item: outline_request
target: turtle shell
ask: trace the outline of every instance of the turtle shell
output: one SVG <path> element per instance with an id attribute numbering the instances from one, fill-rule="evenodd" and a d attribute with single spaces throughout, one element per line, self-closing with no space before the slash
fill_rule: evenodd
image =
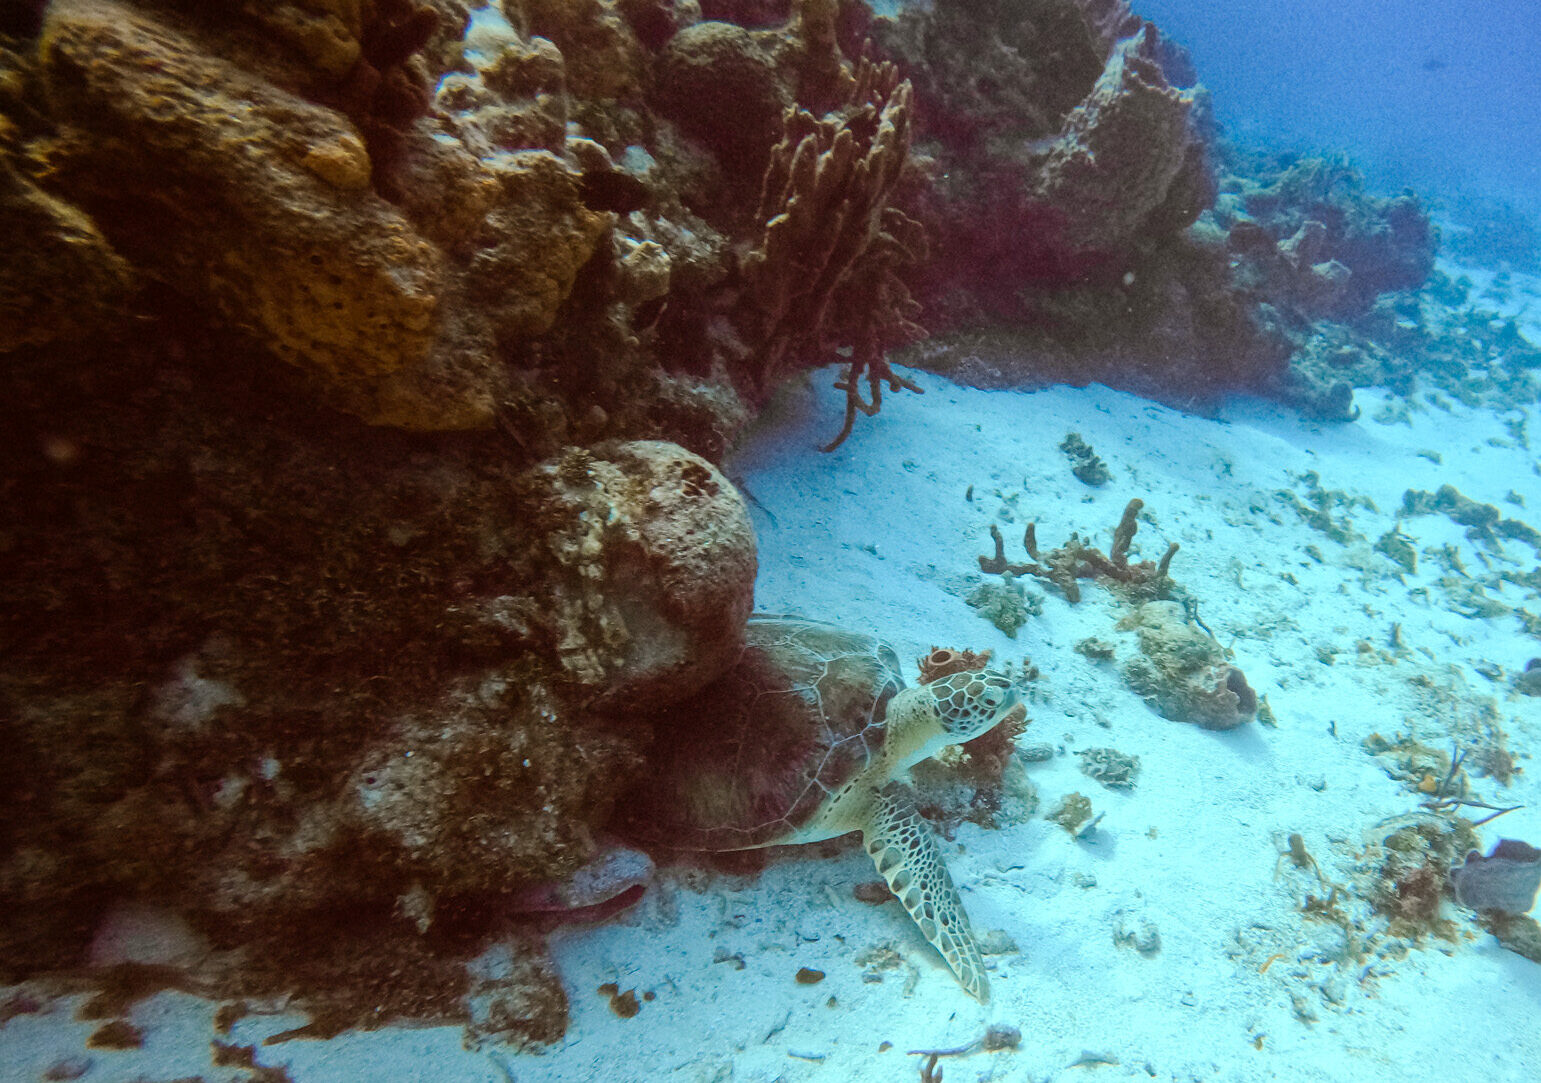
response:
<path id="1" fill-rule="evenodd" d="M 681 849 L 732 850 L 812 839 L 799 836 L 833 795 L 865 770 L 883 746 L 888 701 L 904 687 L 898 655 L 879 639 L 803 618 L 754 614 L 747 623 L 744 648 L 729 669 L 695 695 L 671 705 L 661 719 L 649 773 L 618 808 L 629 833 L 640 839 Z"/>

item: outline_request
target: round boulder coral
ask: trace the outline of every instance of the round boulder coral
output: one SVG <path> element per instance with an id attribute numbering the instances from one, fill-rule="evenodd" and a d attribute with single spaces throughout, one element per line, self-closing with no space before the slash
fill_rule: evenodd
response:
<path id="1" fill-rule="evenodd" d="M 654 107 L 718 155 L 730 173 L 758 176 L 771 145 L 776 141 L 781 114 L 792 100 L 777 71 L 775 57 L 750 30 L 726 22 L 707 21 L 688 27 L 673 37 L 655 64 Z"/>
<path id="2" fill-rule="evenodd" d="M 572 449 L 535 470 L 527 495 L 546 535 L 554 565 L 537 591 L 559 668 L 584 701 L 599 710 L 634 710 L 683 698 L 718 675 L 736 655 L 752 603 L 757 562 L 755 537 L 742 496 L 712 464 L 671 442 L 638 441 Z"/>

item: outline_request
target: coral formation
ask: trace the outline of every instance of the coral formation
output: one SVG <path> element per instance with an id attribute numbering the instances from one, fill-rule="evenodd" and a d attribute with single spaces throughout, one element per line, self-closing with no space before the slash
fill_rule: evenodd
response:
<path id="1" fill-rule="evenodd" d="M 52 6 L 42 45 L 42 73 L 64 133 L 44 152 L 54 184 L 94 212 L 116 247 L 238 325 L 252 327 L 276 355 L 336 384 L 378 384 L 426 359 L 443 284 L 442 259 L 397 212 L 369 191 L 370 156 L 350 123 L 336 113 L 266 84 L 141 12 L 107 3 L 63 3 Z"/>
<path id="2" fill-rule="evenodd" d="M 1028 5 L 940 0 L 875 20 L 871 30 L 884 55 L 899 60 L 916 85 L 917 150 L 935 161 L 933 183 L 908 188 L 900 205 L 929 228 L 937 252 L 915 281 L 936 338 L 912 354 L 917 363 L 987 387 L 1051 380 L 1101 380 L 1188 406 L 1239 387 L 1285 398 L 1322 417 L 1351 417 L 1353 387 L 1390 365 L 1391 332 L 1329 330 L 1323 318 L 1352 318 L 1421 284 L 1430 272 L 1436 236 L 1420 203 L 1408 194 L 1385 200 L 1368 194 L 1360 177 L 1341 160 L 1247 155 L 1218 138 L 1188 58 L 1121 2 L 1054 0 Z M 1373 365 L 1344 364 L 1333 337 L 1353 342 L 1354 356 L 1375 353 Z"/>
<path id="3" fill-rule="evenodd" d="M 1120 630 L 1136 630 L 1142 654 L 1124 665 L 1126 683 L 1166 718 L 1197 724 L 1207 729 L 1230 729 L 1250 719 L 1257 711 L 1258 701 L 1241 670 L 1229 663 L 1225 650 L 1208 634 L 1193 626 L 1182 606 L 1176 602 L 1154 601 L 1143 604 L 1118 623 Z"/>
<path id="4" fill-rule="evenodd" d="M 1080 793 L 1071 793 L 1063 798 L 1054 810 L 1046 815 L 1047 820 L 1057 823 L 1068 833 L 1073 836 L 1078 836 L 1093 819 L 1091 801 Z"/>
<path id="5" fill-rule="evenodd" d="M 713 465 L 678 446 L 650 440 L 570 450 L 533 470 L 520 492 L 529 522 L 542 538 L 548 554 L 527 614 L 561 664 L 563 676 L 595 710 L 645 710 L 670 699 L 684 699 L 719 675 L 740 652 L 744 625 L 752 607 L 756 560 L 755 538 L 743 497 Z"/>
<path id="6" fill-rule="evenodd" d="M 1498 940 L 1503 947 L 1533 962 L 1541 964 L 1541 924 L 1527 915 L 1515 915 L 1500 913 L 1495 913 L 1482 917 L 1483 924 Z"/>
<path id="7" fill-rule="evenodd" d="M 1068 433 L 1059 447 L 1072 463 L 1072 473 L 1085 484 L 1095 487 L 1105 485 L 1111 478 L 1111 474 L 1105 463 L 1081 437 L 1079 433 Z"/>
<path id="8" fill-rule="evenodd" d="M 6 530 L 4 725 L 10 748 L 0 895 L 15 918 L 2 941 L 7 976 L 70 959 L 117 897 L 157 895 L 234 951 L 241 941 L 276 964 L 225 986 L 241 993 L 302 992 L 334 1028 L 368 997 L 373 1021 L 413 1013 L 463 1019 L 468 988 L 474 1029 L 551 1040 L 566 1020 L 561 992 L 542 991 L 536 947 L 481 974 L 466 968 L 528 892 L 563 883 L 590 857 L 614 799 L 606 781 L 634 764 L 653 731 L 638 712 L 710 679 L 739 644 L 754 579 L 754 538 L 740 497 L 713 465 L 680 444 L 718 456 L 777 378 L 838 357 L 855 380 L 891 375 L 880 351 L 914 329 L 897 270 L 924 246 L 888 202 L 908 166 L 909 90 L 889 65 L 854 61 L 829 3 L 802 3 L 752 40 L 768 61 L 766 125 L 740 162 L 717 153 L 711 135 L 653 109 L 701 14 L 693 2 L 626 0 L 509 5 L 507 22 L 455 0 L 227 6 L 62 0 L 0 56 L 0 223 L 35 255 L 29 276 L 0 275 L 8 493 L 32 512 Z M 846 216 L 834 251 L 795 251 L 827 237 L 801 219 L 811 177 L 827 212 Z M 355 956 L 423 980 L 376 998 Z M 821 264 L 817 298 L 800 292 L 805 258 Z M 727 101 L 710 70 L 690 100 Z M 359 919 L 346 937 L 325 916 L 345 911 Z"/>
<path id="9" fill-rule="evenodd" d="M 1421 286 L 1433 268 L 1434 230 L 1417 198 L 1408 193 L 1387 199 L 1369 195 L 1359 174 L 1342 158 L 1301 158 L 1274 162 L 1236 157 L 1237 179 L 1227 186 L 1216 219 L 1229 226 L 1232 249 L 1258 248 L 1260 256 L 1249 273 L 1274 279 L 1267 291 L 1289 299 L 1307 316 L 1364 314 L 1379 294 Z"/>
<path id="10" fill-rule="evenodd" d="M 857 412 L 873 415 L 881 406 L 882 384 L 919 393 L 921 389 L 889 368 L 885 350 L 920 337 L 912 318 L 918 310 L 896 273 L 896 267 L 923 259 L 923 241 L 918 224 L 888 204 L 907 161 L 910 136 L 911 89 L 892 64 L 873 64 L 862 57 L 839 115 L 819 119 L 803 109 L 788 109 L 782 120 L 782 136 L 770 154 L 755 220 L 764 223 L 762 236 L 742 264 L 750 341 L 757 343 L 752 386 L 761 398 L 785 376 L 790 354 L 804 364 L 823 349 L 832 305 L 849 315 L 850 359 L 836 387 L 847 392 L 843 429 L 824 450 L 833 450 L 848 437 Z M 866 377 L 870 397 L 863 399 L 859 382 Z"/>
<path id="11" fill-rule="evenodd" d="M 1476 502 L 1453 486 L 1445 484 L 1433 493 L 1421 490 L 1406 490 L 1403 495 L 1402 513 L 1408 516 L 1442 513 L 1455 522 L 1468 528 L 1467 537 L 1491 549 L 1501 550 L 1500 539 L 1521 540 L 1541 554 L 1541 533 L 1523 521 L 1504 516 L 1498 506 Z"/>
<path id="12" fill-rule="evenodd" d="M 962 287 L 971 303 L 1002 311 L 1004 283 L 1068 279 L 1129 248 L 1141 235 L 1179 230 L 1204 207 L 1201 198 L 1187 211 L 1165 212 L 1184 169 L 1207 170 L 1204 148 L 1193 118 L 1194 93 L 1172 85 L 1162 64 L 1163 47 L 1153 27 L 1134 17 L 1126 5 L 1059 0 L 1026 10 L 1020 4 L 943 1 L 906 7 L 894 20 L 879 20 L 873 31 L 880 48 L 917 74 L 922 151 L 935 158 L 942 182 L 916 202 L 942 246 L 926 277 L 938 298 Z"/>
<path id="13" fill-rule="evenodd" d="M 1214 195 L 1205 148 L 1193 125 L 1194 92 L 1173 87 L 1163 66 L 1162 48 L 1158 32 L 1148 23 L 1112 46 L 1099 76 L 1088 93 L 1064 119 L 1054 140 L 1041 154 L 1027 200 L 1041 206 L 1049 242 L 1070 257 L 1123 250 L 1143 232 L 1171 233 L 1192 223 Z"/>
<path id="14" fill-rule="evenodd" d="M 1020 564 L 1008 563 L 1004 553 L 1004 541 L 997 526 L 992 524 L 990 530 L 995 549 L 993 556 L 979 556 L 980 571 L 1007 576 L 1031 575 L 1055 585 L 1069 602 L 1080 600 L 1079 578 L 1095 578 L 1118 588 L 1131 600 L 1167 597 L 1176 589 L 1168 574 L 1171 560 L 1180 546 L 1172 542 L 1158 562 L 1146 561 L 1130 564 L 1128 558 L 1130 545 L 1138 527 L 1137 519 L 1144 506 L 1140 499 L 1129 501 L 1115 531 L 1109 556 L 1072 535 L 1065 546 L 1040 555 L 1036 540 L 1035 524 L 1029 523 L 1024 532 L 1023 544 L 1033 562 Z"/>
<path id="15" fill-rule="evenodd" d="M 1422 816 L 1415 821 L 1384 832 L 1377 831 L 1361 866 L 1364 871 L 1365 896 L 1376 910 L 1389 920 L 1389 931 L 1394 935 L 1416 938 L 1433 931 L 1450 937 L 1450 922 L 1442 916 L 1442 901 L 1450 892 L 1449 874 L 1455 861 L 1475 846 L 1477 837 L 1465 821 Z"/>
<path id="16" fill-rule="evenodd" d="M 783 112 L 793 103 L 790 92 L 778 76 L 773 47 L 762 37 L 729 22 L 705 21 L 681 30 L 666 44 L 655 65 L 652 99 L 658 111 L 721 158 L 725 169 L 748 178 L 764 169 L 770 147 L 776 142 Z"/>
<path id="17" fill-rule="evenodd" d="M 981 670 L 987 668 L 992 655 L 991 651 L 978 652 L 937 647 L 933 647 L 929 654 L 917 660 L 920 683 L 924 684 L 960 672 Z"/>
<path id="18" fill-rule="evenodd" d="M 586 859 L 614 798 L 606 779 L 637 765 L 645 732 L 605 724 L 560 698 L 561 659 L 538 650 L 526 620 L 534 532 L 513 495 L 523 487 L 510 443 L 438 452 L 356 426 L 330 433 L 282 391 L 200 362 L 195 381 L 160 363 L 158 350 L 110 343 L 75 349 L 73 368 L 32 364 L 11 369 L 3 424 L 17 436 L 2 460 L 13 497 L 36 512 L 7 526 L 10 568 L 0 583 L 6 651 L 0 717 L 8 747 L 0 891 L 11 917 L 0 943 L 0 969 L 12 977 L 74 957 L 116 897 L 154 897 L 183 912 L 218 945 L 273 964 L 221 966 L 208 987 L 258 995 L 299 992 L 338 1026 L 402 1016 L 459 1018 L 467 964 L 510 910 L 495 900 L 527 883 L 563 876 Z M 191 328 L 182 347 L 192 357 L 228 357 L 229 338 Z M 370 983 L 391 970 L 419 976 L 385 996 Z M 543 1006 L 527 1033 L 549 1040 L 561 1031 Z M 667 519 L 669 490 L 648 498 Z M 53 461 L 37 454 L 52 439 L 59 447 Z M 328 915 L 352 915 L 340 931 Z"/>
<path id="19" fill-rule="evenodd" d="M 1080 768 L 1082 773 L 1110 788 L 1133 789 L 1139 768 L 1139 758 L 1106 747 L 1077 750 L 1075 754 L 1081 761 Z"/>
<path id="20" fill-rule="evenodd" d="M 1355 382 L 1412 387 L 1418 372 L 1456 393 L 1535 399 L 1535 358 L 1513 320 L 1438 328 L 1431 302 L 1398 295 L 1427 276 L 1435 234 L 1414 197 L 1375 198 L 1340 160 L 1252 157 L 1218 142 L 1186 58 L 1119 0 L 938 0 L 883 18 L 848 0 L 526 0 L 477 10 L 464 0 L 293 0 L 284 4 L 58 0 L 6 9 L 0 58 L 0 235 L 27 259 L 0 267 L 1 477 L 10 507 L 0 588 L 0 821 L 0 975 L 60 967 L 125 927 L 123 899 L 161 898 L 206 961 L 202 987 L 239 996 L 300 995 L 316 1035 L 393 1018 L 441 1018 L 525 1042 L 559 1038 L 568 1007 L 536 937 L 507 925 L 511 914 L 592 895 L 578 880 L 613 814 L 616 777 L 636 772 L 672 701 L 714 679 L 741 643 L 757 558 L 744 502 L 714 464 L 780 382 L 813 366 L 835 365 L 846 418 L 832 448 L 890 391 L 919 389 L 893 366 L 906 356 L 970 379 L 1104 378 L 1186 403 L 1236 385 L 1270 392 L 1330 417 L 1350 417 Z M 1175 608 L 1138 616 L 1149 694 L 1212 725 L 1241 717 L 1251 690 Z M 1139 501 L 1130 503 L 1107 555 L 1079 541 L 1008 565 L 1000 535 L 983 571 L 1044 578 L 1073 600 L 1091 576 L 1142 602 L 1174 593 L 1168 563 L 1130 560 Z M 1030 801 L 1006 724 L 940 763 L 923 803 L 945 822 L 989 821 L 1014 794 Z M 1529 527 L 1442 491 L 1407 508 L 1447 512 L 1488 543 L 1538 540 Z M 922 671 L 932 681 L 984 662 L 968 652 L 934 653 Z M 947 341 L 898 355 L 920 332 L 917 298 Z M 995 606 L 1031 608 L 1021 583 L 989 583 Z M 1302 514 L 1340 527 L 1317 484 Z M 1426 795 L 1445 812 L 1467 798 L 1440 788 L 1448 758 Z M 1480 755 L 1497 778 L 1513 767 L 1499 740 Z M 1003 343 L 1032 368 L 991 368 Z"/>
<path id="21" fill-rule="evenodd" d="M 1029 596 L 1010 570 L 1002 573 L 1000 581 L 982 583 L 966 597 L 965 601 L 1010 638 L 1015 638 L 1017 632 L 1030 616 L 1040 614 L 1043 600 L 1036 594 Z"/>

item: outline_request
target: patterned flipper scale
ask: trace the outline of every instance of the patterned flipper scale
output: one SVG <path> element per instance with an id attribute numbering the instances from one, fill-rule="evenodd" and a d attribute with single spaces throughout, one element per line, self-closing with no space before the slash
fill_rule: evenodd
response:
<path id="1" fill-rule="evenodd" d="M 880 791 L 868 829 L 864 833 L 864 844 L 878 871 L 932 945 L 936 947 L 967 992 L 983 1003 L 990 999 L 984 964 L 960 897 L 944 863 L 930 826 L 916 811 L 913 790 L 901 782 L 890 782 Z"/>

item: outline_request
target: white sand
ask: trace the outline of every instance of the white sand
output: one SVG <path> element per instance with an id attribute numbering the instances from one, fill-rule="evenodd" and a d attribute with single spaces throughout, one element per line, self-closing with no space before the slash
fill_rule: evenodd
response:
<path id="1" fill-rule="evenodd" d="M 883 1081 L 918 1079 L 914 1048 L 965 1045 L 993 1021 L 1021 1028 L 1021 1049 L 943 1061 L 947 1079 L 1363 1080 L 1535 1080 L 1541 1059 L 1541 967 L 1504 950 L 1454 905 L 1458 942 L 1430 938 L 1403 955 L 1399 941 L 1370 937 L 1367 958 L 1338 959 L 1343 930 L 1299 913 L 1316 877 L 1276 861 L 1288 833 L 1299 831 L 1329 880 L 1346 883 L 1374 825 L 1416 809 L 1418 800 L 1359 745 L 1370 733 L 1410 733 L 1439 749 L 1490 700 L 1523 771 L 1506 790 L 1488 778 L 1473 781 L 1494 802 L 1530 806 L 1480 830 L 1485 846 L 1502 835 L 1541 843 L 1540 701 L 1512 695 L 1506 683 L 1541 647 L 1512 617 L 1468 618 L 1447 610 L 1437 561 L 1421 554 L 1417 575 L 1404 576 L 1370 545 L 1394 524 L 1404 490 L 1449 484 L 1513 517 L 1541 524 L 1539 461 L 1492 412 L 1456 406 L 1415 411 L 1405 423 L 1375 421 L 1386 396 L 1360 391 L 1357 423 L 1313 424 L 1266 403 L 1236 402 L 1218 420 L 1193 417 L 1101 387 L 987 394 L 919 373 L 925 396 L 895 395 L 833 455 L 816 449 L 839 428 L 839 396 L 820 372 L 813 386 L 792 389 L 728 468 L 758 502 L 760 610 L 808 614 L 885 635 L 909 665 L 932 645 L 994 649 L 998 661 L 1031 656 L 1044 675 L 1023 742 L 1051 742 L 1066 752 L 1025 770 L 1043 802 L 1037 814 L 991 832 L 966 824 L 943 847 L 978 930 L 999 930 L 1021 950 L 990 956 L 993 1003 L 972 1003 L 897 906 L 856 902 L 850 886 L 874 875 L 862 852 L 779 851 L 755 878 L 668 870 L 638 909 L 609 926 L 555 933 L 551 947 L 573 1003 L 567 1040 L 543 1054 L 462 1050 L 459 1028 L 395 1029 L 257 1048 L 259 1059 L 306 1083 L 364 1079 L 528 1081 Z M 1016 560 L 1026 520 L 1046 550 L 1076 531 L 1105 549 L 1126 500 L 1138 495 L 1154 518 L 1135 539 L 1144 558 L 1182 543 L 1171 572 L 1199 598 L 1201 614 L 1279 719 L 1218 734 L 1159 717 L 1125 686 L 1116 664 L 1093 663 L 1071 649 L 1088 635 L 1117 642 L 1120 662 L 1136 649 L 1113 625 L 1126 608 L 1089 582 L 1078 605 L 1045 592 L 1042 613 L 1010 640 L 963 602 L 997 521 Z M 148 1045 L 137 1052 L 90 1052 L 89 1081 L 247 1078 L 208 1063 L 212 1005 L 164 994 L 134 1008 Z M 0 1027 L 0 1078 L 33 1079 L 62 1056 L 80 1053 L 93 1024 L 72 1021 L 68 999 Z M 1344 546 L 1307 526 L 1278 491 L 1305 496 L 1309 470 L 1325 489 L 1369 498 L 1378 510 L 1339 508 L 1360 538 Z M 1072 749 L 1110 745 L 1142 761 L 1134 791 L 1111 791 L 1080 774 Z M 1443 515 L 1403 521 L 1419 550 L 1451 543 L 1474 575 L 1485 571 L 1477 546 Z M 1069 791 L 1085 793 L 1105 816 L 1089 840 L 1076 840 L 1041 815 Z M 1058 443 L 1076 430 L 1111 466 L 1113 482 L 1095 490 L 1074 479 Z M 618 1018 L 596 987 L 608 982 L 654 996 L 633 1019 Z M 245 1018 L 229 1039 L 246 1045 L 303 1020 L 295 1016 Z M 1147 957 L 1114 942 L 1117 928 L 1157 927 L 1161 951 Z M 871 984 L 856 957 L 889 945 L 898 961 Z M 1503 556 L 1522 572 L 1538 562 L 1528 545 L 1506 541 Z M 1439 707 L 1409 681 L 1418 676 L 1450 692 Z M 800 966 L 826 971 L 822 984 L 795 984 Z M 1114 1063 L 1069 1068 L 1087 1052 Z M 1511 585 L 1498 598 L 1518 606 L 1523 593 Z M 1370 933 L 1383 924 L 1350 905 Z"/>

